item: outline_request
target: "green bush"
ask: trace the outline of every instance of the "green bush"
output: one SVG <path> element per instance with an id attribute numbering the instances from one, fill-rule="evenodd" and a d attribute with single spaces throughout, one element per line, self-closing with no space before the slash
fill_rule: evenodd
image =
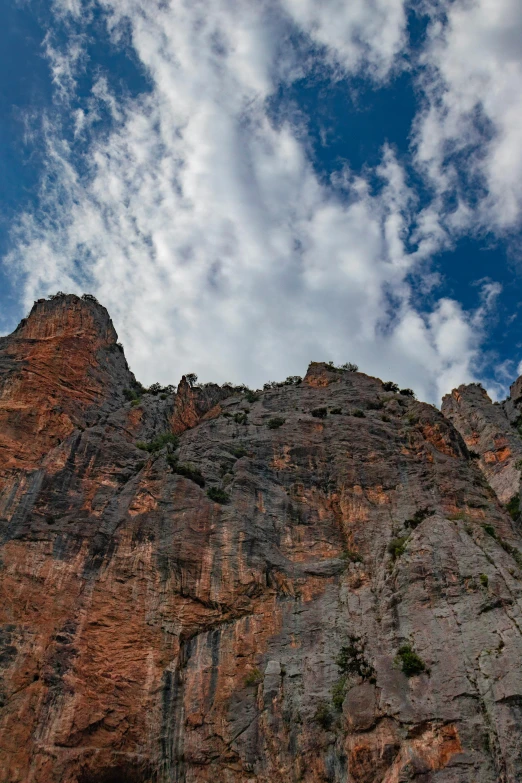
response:
<path id="1" fill-rule="evenodd" d="M 341 415 L 342 413 L 342 408 L 338 407 L 334 408 L 333 407 L 330 411 L 330 414 L 335 415 Z"/>
<path id="2" fill-rule="evenodd" d="M 344 370 L 351 372 L 357 372 L 359 368 L 358 365 L 350 362 L 348 362 L 342 365 L 341 364 L 341 369 Z"/>
<path id="3" fill-rule="evenodd" d="M 167 446 L 169 446 L 173 449 L 177 448 L 180 439 L 175 435 L 171 433 L 166 433 L 157 436 L 152 440 L 148 442 L 139 441 L 135 445 L 140 449 L 153 453 L 158 451 Z"/>
<path id="4" fill-rule="evenodd" d="M 254 403 L 258 401 L 260 398 L 258 394 L 257 394 L 253 391 L 249 389 L 248 389 L 245 395 L 246 400 L 250 403 Z"/>
<path id="5" fill-rule="evenodd" d="M 381 420 L 386 423 L 388 423 L 391 421 L 390 417 L 385 414 L 384 413 L 381 417 Z"/>
<path id="6" fill-rule="evenodd" d="M 367 402 L 367 406 L 366 406 L 368 410 L 379 410 L 383 408 L 384 406 L 384 401 L 382 400 L 371 400 Z"/>
<path id="7" fill-rule="evenodd" d="M 388 547 L 388 551 L 391 555 L 393 561 L 395 561 L 404 554 L 408 537 L 406 536 L 393 538 Z"/>
<path id="8" fill-rule="evenodd" d="M 247 455 L 247 451 L 243 446 L 239 446 L 237 447 L 233 447 L 229 449 L 232 454 L 238 459 Z"/>
<path id="9" fill-rule="evenodd" d="M 190 464 L 183 464 L 177 463 L 173 464 L 169 461 L 175 473 L 185 477 L 192 481 L 201 487 L 205 487 L 205 480 L 200 470 L 194 466 Z"/>
<path id="10" fill-rule="evenodd" d="M 126 388 L 122 391 L 124 396 L 127 401 L 132 401 L 137 399 L 137 395 L 135 391 L 131 389 Z"/>
<path id="11" fill-rule="evenodd" d="M 429 516 L 433 513 L 428 507 L 424 507 L 424 508 L 417 510 L 412 517 L 406 520 L 404 524 L 408 528 L 414 529 L 420 524 Z"/>
<path id="12" fill-rule="evenodd" d="M 315 409 L 311 411 L 311 415 L 314 417 L 318 418 L 323 419 L 327 417 L 328 412 L 326 407 L 321 407 Z"/>
<path id="13" fill-rule="evenodd" d="M 363 410 L 359 409 L 355 409 L 352 413 L 351 415 L 358 418 L 365 418 L 366 416 Z"/>
<path id="14" fill-rule="evenodd" d="M 372 679 L 374 676 L 374 670 L 372 666 L 365 658 L 365 644 L 361 637 L 350 635 L 348 644 L 341 647 L 340 651 L 336 659 L 336 663 L 340 671 L 344 675 L 356 675 L 366 679 Z"/>
<path id="15" fill-rule="evenodd" d="M 346 693 L 347 675 L 342 675 L 337 681 L 332 688 L 332 701 L 333 705 L 337 711 L 341 711 L 344 699 Z"/>
<path id="16" fill-rule="evenodd" d="M 520 568 L 522 568 L 522 553 L 517 549 L 507 542 L 501 538 L 497 539 L 504 550 L 514 558 Z"/>
<path id="17" fill-rule="evenodd" d="M 155 396 L 159 395 L 162 390 L 162 385 L 156 382 L 149 386 L 147 390 L 147 393 Z"/>
<path id="18" fill-rule="evenodd" d="M 240 411 L 235 414 L 233 418 L 235 422 L 239 424 L 246 425 L 248 422 L 248 413 L 244 411 Z"/>
<path id="19" fill-rule="evenodd" d="M 399 387 L 396 383 L 389 381 L 387 382 L 383 382 L 383 388 L 385 391 L 398 393 L 399 391 Z"/>
<path id="20" fill-rule="evenodd" d="M 512 519 L 516 521 L 520 516 L 520 494 L 515 494 L 506 505 L 506 509 Z"/>
<path id="21" fill-rule="evenodd" d="M 482 526 L 485 533 L 486 533 L 490 536 L 495 539 L 497 539 L 497 533 L 494 527 L 490 524 L 483 524 Z"/>
<path id="22" fill-rule="evenodd" d="M 408 677 L 414 676 L 420 674 L 426 670 L 426 666 L 422 660 L 409 644 L 405 644 L 399 648 L 397 658 L 401 666 L 403 673 Z"/>
<path id="23" fill-rule="evenodd" d="M 487 575 L 482 573 L 479 578 L 482 586 L 486 588 L 488 587 L 489 580 Z"/>
<path id="24" fill-rule="evenodd" d="M 329 706 L 326 702 L 322 701 L 319 704 L 314 715 L 314 721 L 318 724 L 327 732 L 331 727 L 334 719 Z"/>
<path id="25" fill-rule="evenodd" d="M 247 687 L 254 686 L 258 685 L 263 680 L 263 676 L 261 672 L 258 668 L 254 668 L 246 675 L 244 683 Z"/>
<path id="26" fill-rule="evenodd" d="M 285 419 L 278 417 L 274 417 L 269 420 L 267 425 L 269 429 L 276 429 L 280 427 L 285 424 Z"/>
<path id="27" fill-rule="evenodd" d="M 414 399 L 416 398 L 416 396 L 414 392 L 411 388 L 404 388 L 406 389 L 401 389 L 399 392 L 401 395 L 410 397 Z"/>
<path id="28" fill-rule="evenodd" d="M 224 504 L 228 504 L 230 501 L 230 496 L 222 489 L 216 487 L 212 487 L 207 490 L 207 495 L 209 499 L 217 503 Z"/>
<path id="29" fill-rule="evenodd" d="M 141 398 L 137 398 L 132 400 L 131 401 L 131 406 L 134 407 L 138 406 L 141 402 Z"/>
<path id="30" fill-rule="evenodd" d="M 363 559 L 359 552 L 348 548 L 343 551 L 342 558 L 351 562 L 363 562 Z"/>

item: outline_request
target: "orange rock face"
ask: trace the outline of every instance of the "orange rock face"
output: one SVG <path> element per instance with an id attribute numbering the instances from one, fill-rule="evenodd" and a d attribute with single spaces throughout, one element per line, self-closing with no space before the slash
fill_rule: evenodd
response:
<path id="1" fill-rule="evenodd" d="M 303 381 L 248 395 L 238 389 L 180 384 L 177 394 L 144 394 L 137 403 L 126 402 L 124 391 L 135 385 L 105 310 L 91 300 L 63 297 L 37 304 L 27 322 L 0 343 L 1 440 L 0 685 L 0 783 L 360 783 L 513 783 L 521 779 L 522 628 L 522 544 L 516 523 L 505 513 L 457 431 L 437 410 L 403 395 L 387 393 L 378 379 L 313 363 Z M 179 434 L 179 444 L 158 435 Z"/>
<path id="2" fill-rule="evenodd" d="M 134 379 L 127 366 L 112 323 L 105 310 L 95 302 L 65 295 L 53 301 L 43 300 L 36 302 L 28 319 L 22 322 L 13 334 L 0 340 L 0 470 L 6 471 L 35 468 L 42 457 L 79 426 L 85 428 L 102 411 L 112 410 L 123 402 L 122 389 L 133 384 Z"/>
<path id="3" fill-rule="evenodd" d="M 522 401 L 519 397 L 520 379 L 512 387 L 512 396 L 501 405 L 493 405 L 485 390 L 476 384 L 460 387 L 444 398 L 442 408 L 443 412 L 452 422 L 464 439 L 471 452 L 478 458 L 481 469 L 500 500 L 505 503 L 520 492 L 520 466 L 522 458 L 522 439 L 517 428 L 520 416 L 519 406 Z"/>

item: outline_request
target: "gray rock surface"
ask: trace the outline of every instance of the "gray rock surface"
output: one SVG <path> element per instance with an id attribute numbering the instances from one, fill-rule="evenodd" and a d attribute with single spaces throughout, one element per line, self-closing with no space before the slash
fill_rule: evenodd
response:
<path id="1" fill-rule="evenodd" d="M 313 362 L 303 383 L 284 385 L 251 395 L 211 386 L 202 391 L 185 382 L 176 395 L 143 395 L 138 404 L 124 402 L 123 389 L 130 380 L 108 363 L 110 395 L 87 401 L 93 423 L 64 429 L 58 442 L 23 464 L 0 450 L 4 480 L 0 509 L 3 541 L 0 571 L 0 665 L 1 669 L 0 778 L 1 783 L 276 783 L 330 781 L 334 783 L 514 783 L 522 779 L 522 540 L 518 523 L 506 512 L 453 424 L 433 407 L 385 389 L 379 379 Z M 61 365 L 47 342 L 37 336 L 30 362 L 46 357 L 49 381 L 30 402 L 48 416 Z M 17 432 L 11 417 L 11 440 L 22 452 L 31 434 L 27 419 Z M 86 370 L 69 379 L 68 395 L 79 397 Z M 180 441 L 142 448 L 176 428 Z M 98 350 L 89 355 L 96 376 L 106 367 Z M 14 400 L 4 382 L 2 402 L 12 412 Z M 477 417 L 486 444 L 489 413 Z M 55 349 L 68 336 L 55 327 Z M 1 344 L 9 355 L 16 333 Z M 226 492 L 215 503 L 208 489 Z M 67 306 L 54 319 L 69 318 Z M 89 339 L 100 343 L 98 326 Z"/>

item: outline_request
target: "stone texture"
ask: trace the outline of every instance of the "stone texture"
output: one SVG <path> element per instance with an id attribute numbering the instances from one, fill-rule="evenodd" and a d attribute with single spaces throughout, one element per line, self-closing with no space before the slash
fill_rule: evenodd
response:
<path id="1" fill-rule="evenodd" d="M 479 457 L 479 464 L 488 481 L 501 501 L 505 504 L 520 491 L 520 468 L 515 465 L 522 460 L 522 440 L 514 425 L 520 414 L 516 412 L 515 402 L 519 404 L 520 379 L 512 386 L 511 391 L 515 396 L 502 405 L 494 405 L 485 390 L 479 384 L 462 385 L 443 398 L 442 413 L 453 423 L 464 439 L 469 450 Z"/>
<path id="2" fill-rule="evenodd" d="M 94 303 L 71 297 L 38 304 L 25 324 L 2 342 L 1 496 L 2 544 L 0 572 L 0 782 L 11 783 L 278 783 L 329 781 L 337 783 L 514 783 L 522 778 L 522 606 L 521 537 L 452 423 L 433 407 L 385 390 L 380 380 L 313 362 L 303 382 L 260 392 L 256 401 L 217 387 L 192 388 L 185 380 L 167 399 L 145 393 L 137 406 L 124 401 L 123 390 L 133 383 L 106 312 Z M 175 459 L 202 471 L 205 487 L 175 472 L 171 445 L 151 454 L 135 445 L 173 429 L 181 435 Z M 336 661 L 355 637 L 371 676 L 341 671 Z M 409 643 L 425 663 L 426 672 L 407 678 L 397 655 Z M 226 491 L 231 502 L 218 505 L 205 494 L 212 486 Z M 32 368 L 45 366 L 45 383 L 30 382 Z M 344 697 L 341 710 L 333 704 L 333 688 Z"/>

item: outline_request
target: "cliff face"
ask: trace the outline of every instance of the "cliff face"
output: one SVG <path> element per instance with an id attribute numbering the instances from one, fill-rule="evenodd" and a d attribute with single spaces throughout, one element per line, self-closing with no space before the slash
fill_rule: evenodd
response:
<path id="1" fill-rule="evenodd" d="M 250 395 L 212 386 L 193 388 L 185 380 L 175 395 L 146 395 L 126 403 L 123 390 L 134 385 L 106 312 L 96 303 L 69 297 L 38 304 L 25 324 L 0 343 L 2 405 L 0 463 L 4 487 L 1 491 L 0 642 L 0 782 L 7 783 L 275 783 L 330 781 L 337 783 L 491 783 L 522 780 L 522 540 L 518 525 L 505 511 L 452 423 L 433 407 L 387 390 L 378 379 L 313 363 L 303 381 Z"/>
<path id="2" fill-rule="evenodd" d="M 461 386 L 443 399 L 442 412 L 454 425 L 464 439 L 469 450 L 478 460 L 478 464 L 501 502 L 508 503 L 512 498 L 520 493 L 520 481 L 522 462 L 522 438 L 518 428 L 522 411 L 520 407 L 521 399 L 522 376 L 512 385 L 509 398 L 501 404 L 493 404 L 487 393 L 480 385 L 474 384 Z"/>

